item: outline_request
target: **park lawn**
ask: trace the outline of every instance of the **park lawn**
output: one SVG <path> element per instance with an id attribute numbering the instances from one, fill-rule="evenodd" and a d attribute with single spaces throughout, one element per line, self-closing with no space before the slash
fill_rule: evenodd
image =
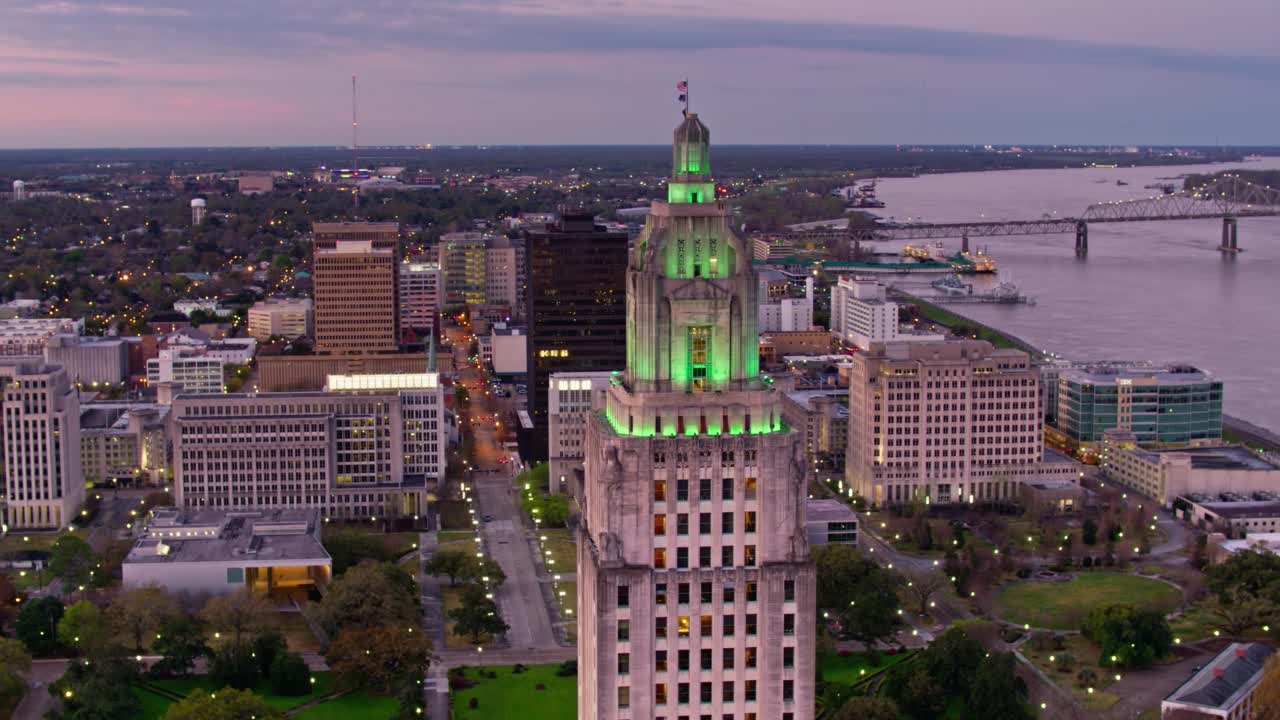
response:
<path id="1" fill-rule="evenodd" d="M 298 712 L 290 717 L 302 720 L 382 720 L 395 717 L 399 706 L 396 698 L 392 696 L 374 694 L 368 691 L 357 691 L 336 698 Z"/>
<path id="2" fill-rule="evenodd" d="M 576 644 L 577 634 L 577 599 L 576 594 L 577 590 L 575 581 L 559 581 L 552 584 L 553 593 L 557 599 L 561 622 L 564 624 L 566 641 Z"/>
<path id="3" fill-rule="evenodd" d="M 437 551 L 448 550 L 462 551 L 471 554 L 479 550 L 480 544 L 475 542 L 477 536 L 475 531 L 471 530 L 451 530 L 437 532 Z"/>
<path id="4" fill-rule="evenodd" d="M 35 550 L 49 552 L 57 539 L 63 535 L 76 534 L 68 532 L 34 532 L 28 531 L 22 532 L 14 531 L 7 534 L 0 542 L 0 555 L 11 552 Z M 86 539 L 85 533 L 81 533 L 82 539 Z"/>
<path id="5" fill-rule="evenodd" d="M 573 720 L 576 716 L 577 677 L 560 677 L 556 675 L 558 664 L 526 665 L 526 673 L 514 674 L 511 666 L 496 666 L 481 668 L 464 668 L 464 675 L 478 685 L 451 693 L 452 717 L 456 720 L 507 720 L 514 717 L 523 720 Z M 497 679 L 485 679 L 480 676 L 480 670 L 492 671 L 497 674 Z M 472 698 L 478 698 L 478 706 L 473 709 L 468 706 Z M 537 684 L 544 684 L 545 690 L 536 690 Z"/>
<path id="6" fill-rule="evenodd" d="M 1114 699 L 1107 703 L 1106 708 L 1119 699 L 1115 695 L 1100 692 L 1114 683 L 1115 670 L 1100 666 L 1097 662 L 1100 658 L 1101 648 L 1079 634 L 1063 635 L 1064 645 L 1062 650 L 1051 649 L 1036 650 L 1031 642 L 1024 643 L 1020 648 L 1020 652 L 1058 686 L 1072 693 L 1076 700 L 1082 703 L 1089 702 L 1094 703 L 1106 701 L 1100 695 L 1110 695 Z M 1086 668 L 1091 669 L 1098 678 L 1094 686 L 1095 692 L 1092 696 L 1084 689 L 1077 688 L 1076 675 Z M 1075 659 L 1069 672 L 1059 672 L 1052 658 L 1056 658 L 1067 652 Z"/>
<path id="7" fill-rule="evenodd" d="M 576 572 L 576 545 L 569 530 L 564 528 L 542 530 L 539 537 L 547 537 L 540 544 L 543 551 L 543 558 L 548 574 Z M 547 563 L 548 559 L 555 562 Z"/>
<path id="8" fill-rule="evenodd" d="M 269 681 L 263 680 L 254 689 L 255 694 L 263 698 L 264 702 L 274 708 L 288 710 L 326 695 L 331 692 L 330 685 L 330 673 L 320 672 L 313 675 L 316 680 L 311 693 L 299 696 L 282 696 L 271 693 Z M 174 678 L 150 681 L 150 684 L 180 695 L 185 696 L 198 688 L 207 692 L 214 692 L 220 689 L 208 675 L 197 675 L 183 678 Z M 173 702 L 145 688 L 134 686 L 134 693 L 143 701 L 143 710 L 139 720 L 160 720 Z M 362 717 L 378 718 L 389 717 L 385 715 L 349 716 L 349 720 L 356 720 Z"/>
<path id="9" fill-rule="evenodd" d="M 1214 613 L 1219 603 L 1215 597 L 1209 596 L 1186 609 L 1182 614 L 1170 620 L 1170 626 L 1175 638 L 1183 643 L 1194 642 L 1212 637 L 1218 632 L 1220 636 L 1227 636 L 1229 633 L 1223 619 Z M 1258 626 L 1245 632 L 1242 637 L 1260 640 L 1267 639 L 1270 635 Z"/>
<path id="10" fill-rule="evenodd" d="M 867 653 L 861 652 L 854 652 L 846 655 L 838 653 L 826 653 L 819 656 L 818 661 L 821 676 L 824 681 L 852 685 L 868 677 L 904 661 L 911 657 L 913 653 L 880 653 L 876 662 L 872 663 Z"/>
<path id="11" fill-rule="evenodd" d="M 1157 608 L 1167 612 L 1176 609 L 1182 602 L 1182 593 L 1164 582 L 1116 572 L 1087 572 L 1074 575 L 1071 580 L 1063 582 L 1045 582 L 1025 580 L 1007 585 L 1000 590 L 996 600 L 996 615 L 1005 621 L 1017 624 L 1029 624 L 1033 627 L 1063 630 L 1078 630 L 1092 608 L 1118 604 L 1129 604 L 1145 608 Z"/>

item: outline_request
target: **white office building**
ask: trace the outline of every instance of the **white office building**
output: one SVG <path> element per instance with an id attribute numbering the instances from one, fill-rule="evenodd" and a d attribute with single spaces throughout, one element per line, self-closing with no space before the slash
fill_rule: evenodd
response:
<path id="1" fill-rule="evenodd" d="M 2 436 L 5 507 L 5 524 L 11 529 L 66 527 L 79 509 L 85 491 L 80 462 L 79 398 L 62 367 L 50 365 L 35 357 L 0 363 L 0 391 L 2 395 L 0 425 Z"/>
<path id="2" fill-rule="evenodd" d="M 945 338 L 940 334 L 905 333 L 900 330 L 898 304 L 887 298 L 886 288 L 876 279 L 843 276 L 831 290 L 831 331 L 840 341 L 855 346 L 864 351 L 869 349 L 871 344 L 901 341 L 936 341 Z"/>
<path id="3" fill-rule="evenodd" d="M 549 457 L 550 492 L 555 493 L 569 493 L 577 497 L 582 492 L 578 475 L 583 467 L 583 458 L 586 446 L 586 427 L 593 413 L 603 409 L 607 398 L 607 391 L 614 374 L 609 371 L 595 372 L 563 372 L 550 374 L 548 383 Z"/>
<path id="4" fill-rule="evenodd" d="M 813 326 L 813 277 L 807 277 L 805 281 L 805 292 L 803 297 L 782 297 L 772 301 L 762 300 L 758 307 L 758 332 L 793 332 L 810 330 Z"/>
<path id="5" fill-rule="evenodd" d="M 49 339 L 58 334 L 83 334 L 84 324 L 82 319 L 58 318 L 15 318 L 0 321 L 0 356 L 43 356 Z"/>
<path id="6" fill-rule="evenodd" d="M 185 394 L 212 394 L 224 392 L 224 360 L 184 349 L 170 348 L 160 350 L 158 357 L 147 360 L 147 382 L 149 386 L 156 387 L 163 383 L 172 383 L 181 386 L 181 392 Z"/>
<path id="7" fill-rule="evenodd" d="M 252 305 L 247 314 L 248 334 L 259 341 L 264 341 L 271 337 L 276 336 L 292 339 L 312 335 L 313 315 L 312 300 L 308 298 L 293 299 L 277 298 L 270 298 Z"/>
<path id="8" fill-rule="evenodd" d="M 401 329 L 411 329 L 427 335 L 435 328 L 441 307 L 441 271 L 439 263 L 418 258 L 411 258 L 400 264 L 399 302 L 400 322 Z"/>

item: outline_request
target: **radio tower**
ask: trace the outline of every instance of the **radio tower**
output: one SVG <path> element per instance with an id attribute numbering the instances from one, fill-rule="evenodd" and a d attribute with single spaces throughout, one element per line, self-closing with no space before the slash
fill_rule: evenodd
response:
<path id="1" fill-rule="evenodd" d="M 357 101 L 357 77 L 354 73 L 352 76 L 352 167 L 353 179 L 358 168 L 358 140 Z"/>

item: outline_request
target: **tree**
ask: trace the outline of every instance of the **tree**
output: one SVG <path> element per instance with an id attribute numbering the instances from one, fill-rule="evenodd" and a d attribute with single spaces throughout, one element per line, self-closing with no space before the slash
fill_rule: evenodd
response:
<path id="1" fill-rule="evenodd" d="M 953 627 L 929 645 L 922 654 L 924 665 L 930 677 L 939 684 L 947 695 L 963 695 L 968 691 L 974 670 L 987 653 L 980 642 L 970 637 L 963 629 Z"/>
<path id="2" fill-rule="evenodd" d="M 982 659 L 973 674 L 967 704 L 970 716 L 996 718 L 1003 720 L 1034 720 L 1035 714 L 1026 704 L 1027 689 L 1025 683 L 1017 674 L 1017 662 L 1012 653 L 992 652 Z"/>
<path id="3" fill-rule="evenodd" d="M 63 604 L 55 598 L 47 596 L 34 599 L 25 603 L 18 616 L 15 626 L 15 635 L 28 648 L 32 655 L 39 657 L 50 655 L 58 648 L 57 633 L 57 626 L 64 613 Z"/>
<path id="4" fill-rule="evenodd" d="M 817 607 L 823 609 L 839 609 L 848 605 L 857 582 L 877 567 L 874 562 L 867 560 L 855 547 L 839 544 L 830 544 L 813 548 L 812 555 L 816 567 L 817 583 Z"/>
<path id="5" fill-rule="evenodd" d="M 1254 710 L 1250 720 L 1280 720 L 1280 654 L 1272 654 L 1266 661 L 1261 678 L 1254 692 L 1252 701 Z"/>
<path id="6" fill-rule="evenodd" d="M 143 649 L 143 639 L 153 633 L 177 613 L 173 599 L 158 585 L 152 584 L 121 591 L 108 608 L 107 615 L 109 620 L 118 630 L 129 634 L 134 639 L 134 649 L 140 653 Z"/>
<path id="7" fill-rule="evenodd" d="M 257 661 L 262 675 L 269 678 L 275 659 L 287 651 L 287 641 L 278 631 L 270 631 L 257 636 L 252 643 L 252 653 Z"/>
<path id="8" fill-rule="evenodd" d="M 1247 550 L 1234 554 L 1227 560 L 1211 568 L 1208 573 L 1208 586 L 1210 591 L 1218 596 L 1220 603 L 1227 604 L 1238 599 L 1250 598 L 1263 598 L 1274 604 L 1280 604 L 1280 556 L 1253 550 Z"/>
<path id="9" fill-rule="evenodd" d="M 161 627 L 152 646 L 152 651 L 162 657 L 150 667 L 151 674 L 160 677 L 190 675 L 194 669 L 196 659 L 210 654 L 210 649 L 206 643 L 204 628 L 197 620 L 186 617 L 180 617 L 170 621 Z"/>
<path id="10" fill-rule="evenodd" d="M 330 645 L 325 658 L 343 686 L 355 688 L 372 684 L 381 686 L 383 691 L 390 694 L 398 683 L 411 678 L 420 678 L 425 674 L 430 656 L 430 643 L 421 631 L 403 626 L 344 629 Z"/>
<path id="11" fill-rule="evenodd" d="M 180 701 L 170 706 L 162 720 L 283 720 L 284 716 L 283 712 L 269 706 L 262 698 L 247 690 L 237 690 L 229 688 L 224 688 L 214 693 L 208 693 L 197 689 Z"/>
<path id="12" fill-rule="evenodd" d="M 394 561 L 395 557 L 377 536 L 367 533 L 348 530 L 342 530 L 332 533 L 325 533 L 324 546 L 331 556 L 335 575 L 340 575 L 363 560 L 372 560 L 382 562 Z"/>
<path id="13" fill-rule="evenodd" d="M 250 689 L 256 686 L 261 676 L 260 668 L 250 646 L 225 643 L 211 654 L 209 665 L 209 674 L 214 680 L 216 684 L 241 689 Z"/>
<path id="14" fill-rule="evenodd" d="M 899 720 L 899 709 L 893 701 L 884 698 L 864 696 L 858 696 L 850 699 L 837 711 L 832 715 L 830 720 Z"/>
<path id="15" fill-rule="evenodd" d="M 910 677 L 904 687 L 902 693 L 894 698 L 902 712 L 914 720 L 930 720 L 944 716 L 947 702 L 947 697 L 940 685 L 936 682 L 924 670 L 918 669 Z"/>
<path id="16" fill-rule="evenodd" d="M 1275 615 L 1276 609 L 1273 603 L 1269 600 L 1251 595 L 1241 586 L 1236 585 L 1218 594 L 1217 603 L 1211 608 L 1211 614 L 1222 620 L 1225 628 L 1232 635 L 1240 635 L 1252 628 L 1262 625 Z"/>
<path id="17" fill-rule="evenodd" d="M 89 544 L 74 534 L 65 534 L 58 538 L 51 549 L 50 560 L 50 571 L 63 582 L 64 589 L 72 590 L 90 583 L 92 571 L 98 562 Z"/>
<path id="18" fill-rule="evenodd" d="M 397 713 L 393 720 L 420 720 L 423 716 L 423 694 L 420 679 L 410 678 L 402 682 L 397 694 Z"/>
<path id="19" fill-rule="evenodd" d="M 92 654 L 106 640 L 106 623 L 102 613 L 96 605 L 86 600 L 82 600 L 67 607 L 57 626 L 57 639 L 64 645 L 75 649 L 85 654 Z"/>
<path id="20" fill-rule="evenodd" d="M 141 710 L 141 703 L 130 688 L 137 678 L 137 667 L 133 662 L 121 657 L 110 657 L 90 662 L 72 662 L 63 678 L 49 685 L 49 692 L 62 704 L 62 713 L 58 716 L 63 720 L 105 720 L 138 717 Z"/>
<path id="21" fill-rule="evenodd" d="M 473 644 L 479 644 L 485 635 L 496 635 L 506 632 L 508 626 L 502 618 L 496 603 L 487 598 L 483 587 L 471 586 L 464 593 L 460 606 L 449 611 L 449 617 L 454 620 L 454 634 L 464 637 L 469 637 Z"/>
<path id="22" fill-rule="evenodd" d="M 1099 665 L 1129 668 L 1149 666 L 1158 658 L 1169 652 L 1172 647 L 1172 634 L 1164 615 L 1158 610 L 1139 609 L 1128 605 L 1115 605 L 1093 609 L 1089 614 L 1082 628 L 1083 635 L 1101 646 Z"/>
<path id="23" fill-rule="evenodd" d="M 919 616 L 927 615 L 932 598 L 947 584 L 948 579 L 939 572 L 930 570 L 906 572 L 907 583 L 904 587 L 904 593 L 915 605 Z"/>
<path id="24" fill-rule="evenodd" d="M 447 576 L 452 587 L 458 578 L 465 577 L 474 558 L 466 553 L 458 550 L 439 550 L 433 554 L 429 560 L 424 564 L 424 573 L 433 576 Z"/>
<path id="25" fill-rule="evenodd" d="M 11 698 L 16 703 L 17 699 L 26 691 L 26 682 L 23 676 L 31 670 L 32 660 L 25 647 L 21 642 L 12 639 L 0 637 L 0 701 Z"/>
<path id="26" fill-rule="evenodd" d="M 845 637 L 862 642 L 867 648 L 872 649 L 880 642 L 893 636 L 898 619 L 897 613 L 899 604 L 898 593 L 901 578 L 892 571 L 877 567 L 872 570 L 855 585 L 847 605 L 840 609 L 842 633 Z"/>
<path id="27" fill-rule="evenodd" d="M 269 674 L 272 692 L 277 695 L 290 696 L 298 696 L 307 694 L 311 691 L 310 676 L 310 671 L 303 657 L 299 653 L 282 652 L 276 655 L 269 669 Z"/>
<path id="28" fill-rule="evenodd" d="M 407 627 L 413 624 L 419 616 L 416 587 L 412 578 L 402 569 L 392 563 L 375 563 L 366 561 L 350 569 L 333 581 L 321 602 L 310 605 L 307 610 L 310 618 L 317 623 L 332 637 L 341 629 L 371 627 L 387 625 Z"/>
<path id="29" fill-rule="evenodd" d="M 201 618 L 212 630 L 230 633 L 234 647 L 241 647 L 246 635 L 255 635 L 272 625 L 277 619 L 275 608 L 265 597 L 253 592 L 248 586 L 234 592 L 211 597 L 199 614 Z"/>
<path id="30" fill-rule="evenodd" d="M 1094 519 L 1090 517 L 1085 520 L 1082 527 L 1082 539 L 1085 546 L 1093 546 L 1097 543 L 1098 537 L 1098 525 Z"/>

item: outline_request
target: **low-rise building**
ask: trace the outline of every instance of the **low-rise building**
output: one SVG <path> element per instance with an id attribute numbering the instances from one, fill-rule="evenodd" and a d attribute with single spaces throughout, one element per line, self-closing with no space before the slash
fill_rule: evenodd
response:
<path id="1" fill-rule="evenodd" d="M 775 366 L 784 356 L 805 355 L 828 355 L 832 350 L 832 335 L 824 329 L 781 332 L 762 332 L 759 345 L 761 359 L 764 366 Z"/>
<path id="2" fill-rule="evenodd" d="M 320 540 L 321 521 L 317 510 L 234 511 L 227 512 L 204 510 L 194 512 L 168 508 L 155 509 L 142 537 L 137 540 L 122 564 L 123 585 L 127 588 L 156 584 L 172 593 L 221 594 L 247 588 L 255 593 L 285 595 L 296 592 L 304 594 L 326 586 L 332 574 L 332 560 Z"/>
<path id="3" fill-rule="evenodd" d="M 1058 480 L 1035 480 L 1024 482 L 1020 487 L 1020 501 L 1023 508 L 1032 515 L 1038 515 L 1042 513 L 1067 514 L 1082 508 L 1085 498 L 1085 491 L 1076 481 L 1062 479 Z"/>
<path id="4" fill-rule="evenodd" d="M 428 355 L 422 352 L 376 353 L 356 355 L 258 355 L 255 361 L 257 372 L 254 389 L 264 392 L 312 391 L 323 389 L 329 375 L 419 373 L 428 371 Z M 448 361 L 449 356 L 445 353 L 440 359 L 442 369 Z"/>
<path id="5" fill-rule="evenodd" d="M 253 338 L 227 338 L 214 342 L 210 342 L 204 349 L 205 357 L 220 359 L 226 364 L 235 365 L 247 365 L 253 361 L 257 348 L 257 340 Z"/>
<path id="6" fill-rule="evenodd" d="M 42 353 L 46 361 L 63 367 L 73 385 L 83 389 L 117 384 L 125 381 L 129 374 L 129 350 L 127 342 L 123 338 L 91 336 L 64 333 L 50 336 Z"/>
<path id="7" fill-rule="evenodd" d="M 147 361 L 147 382 L 149 386 L 156 387 L 165 384 L 180 386 L 182 392 L 188 394 L 215 394 L 224 392 L 224 369 L 225 363 L 222 359 L 205 355 L 196 351 L 183 348 L 168 348 L 159 351 L 158 357 Z"/>
<path id="8" fill-rule="evenodd" d="M 80 459 L 85 483 L 132 485 L 140 483 L 158 485 L 167 481 L 169 464 L 167 421 L 169 407 L 161 404 L 92 403 L 81 406 L 80 423 L 81 428 Z"/>
<path id="9" fill-rule="evenodd" d="M 250 307 L 247 314 L 248 334 L 259 341 L 264 341 L 273 336 L 278 336 L 290 339 L 310 336 L 313 329 L 313 319 L 312 302 L 310 298 L 287 299 L 279 298 L 269 298 Z"/>
<path id="10" fill-rule="evenodd" d="M 900 327 L 898 303 L 887 297 L 887 289 L 875 278 L 841 276 L 831 290 L 831 312 L 830 329 L 832 334 L 841 341 L 865 351 L 874 343 L 903 342 L 934 342 L 944 339 L 944 335 L 933 333 L 903 332 Z"/>
<path id="11" fill-rule="evenodd" d="M 613 372 L 560 372 L 549 375 L 548 399 L 549 443 L 548 449 L 550 488 L 551 493 L 568 493 L 576 497 L 580 496 L 581 481 L 578 475 L 582 470 L 586 443 L 586 427 L 593 413 L 604 408 L 608 388 L 614 376 Z"/>
<path id="12" fill-rule="evenodd" d="M 818 476 L 820 471 L 842 475 L 848 440 L 848 390 L 843 388 L 800 390 L 785 393 L 783 405 L 784 418 L 790 427 L 804 432 L 804 440 L 806 476 L 811 480 Z"/>
<path id="13" fill-rule="evenodd" d="M 173 302 L 173 310 L 180 313 L 189 318 L 197 311 L 202 312 L 209 316 L 218 317 L 230 317 L 233 313 L 233 309 L 221 306 L 216 300 L 208 299 L 187 299 Z"/>
<path id="14" fill-rule="evenodd" d="M 1259 492 L 1248 497 L 1233 493 L 1214 495 L 1190 494 L 1178 497 L 1173 504 L 1175 511 L 1186 521 L 1213 532 L 1220 533 L 1229 538 L 1251 538 L 1255 535 L 1280 533 L 1280 495 L 1270 492 Z"/>
<path id="15" fill-rule="evenodd" d="M 508 326 L 504 323 L 498 323 L 492 328 L 487 345 L 487 362 L 495 375 L 506 377 L 523 375 L 527 373 L 528 365 L 528 346 L 529 338 L 524 328 Z M 549 352 L 568 352 L 564 350 L 550 350 Z"/>
<path id="16" fill-rule="evenodd" d="M 1161 705 L 1161 717 L 1191 720 L 1195 718 L 1235 720 L 1249 720 L 1254 717 L 1254 694 L 1263 674 L 1264 664 L 1275 649 L 1260 643 L 1232 643 L 1165 698 Z"/>
<path id="17" fill-rule="evenodd" d="M 761 275 L 760 282 L 760 301 L 757 308 L 757 332 L 784 332 L 807 331 L 813 327 L 813 277 L 807 274 L 804 281 L 804 296 L 797 297 L 790 294 L 791 282 L 785 280 L 787 293 L 773 298 L 772 283 Z M 779 271 L 772 272 L 782 275 Z"/>
<path id="18" fill-rule="evenodd" d="M 856 514 L 848 505 L 837 499 L 826 498 L 824 499 L 811 499 L 806 502 L 806 535 L 811 546 L 830 544 L 858 545 L 858 519 Z"/>
<path id="19" fill-rule="evenodd" d="M 49 339 L 57 334 L 69 334 L 78 335 L 83 334 L 84 324 L 82 319 L 56 318 L 15 318 L 0 321 L 0 356 L 43 356 Z"/>
<path id="20" fill-rule="evenodd" d="M 1100 458 L 1104 474 L 1110 480 L 1154 499 L 1168 507 L 1177 497 L 1190 494 L 1215 495 L 1229 492 L 1246 496 L 1258 492 L 1280 492 L 1280 467 L 1269 459 L 1242 446 L 1220 445 L 1166 449 L 1149 449 L 1140 447 L 1136 436 L 1129 431 L 1111 430 L 1104 434 Z"/>

